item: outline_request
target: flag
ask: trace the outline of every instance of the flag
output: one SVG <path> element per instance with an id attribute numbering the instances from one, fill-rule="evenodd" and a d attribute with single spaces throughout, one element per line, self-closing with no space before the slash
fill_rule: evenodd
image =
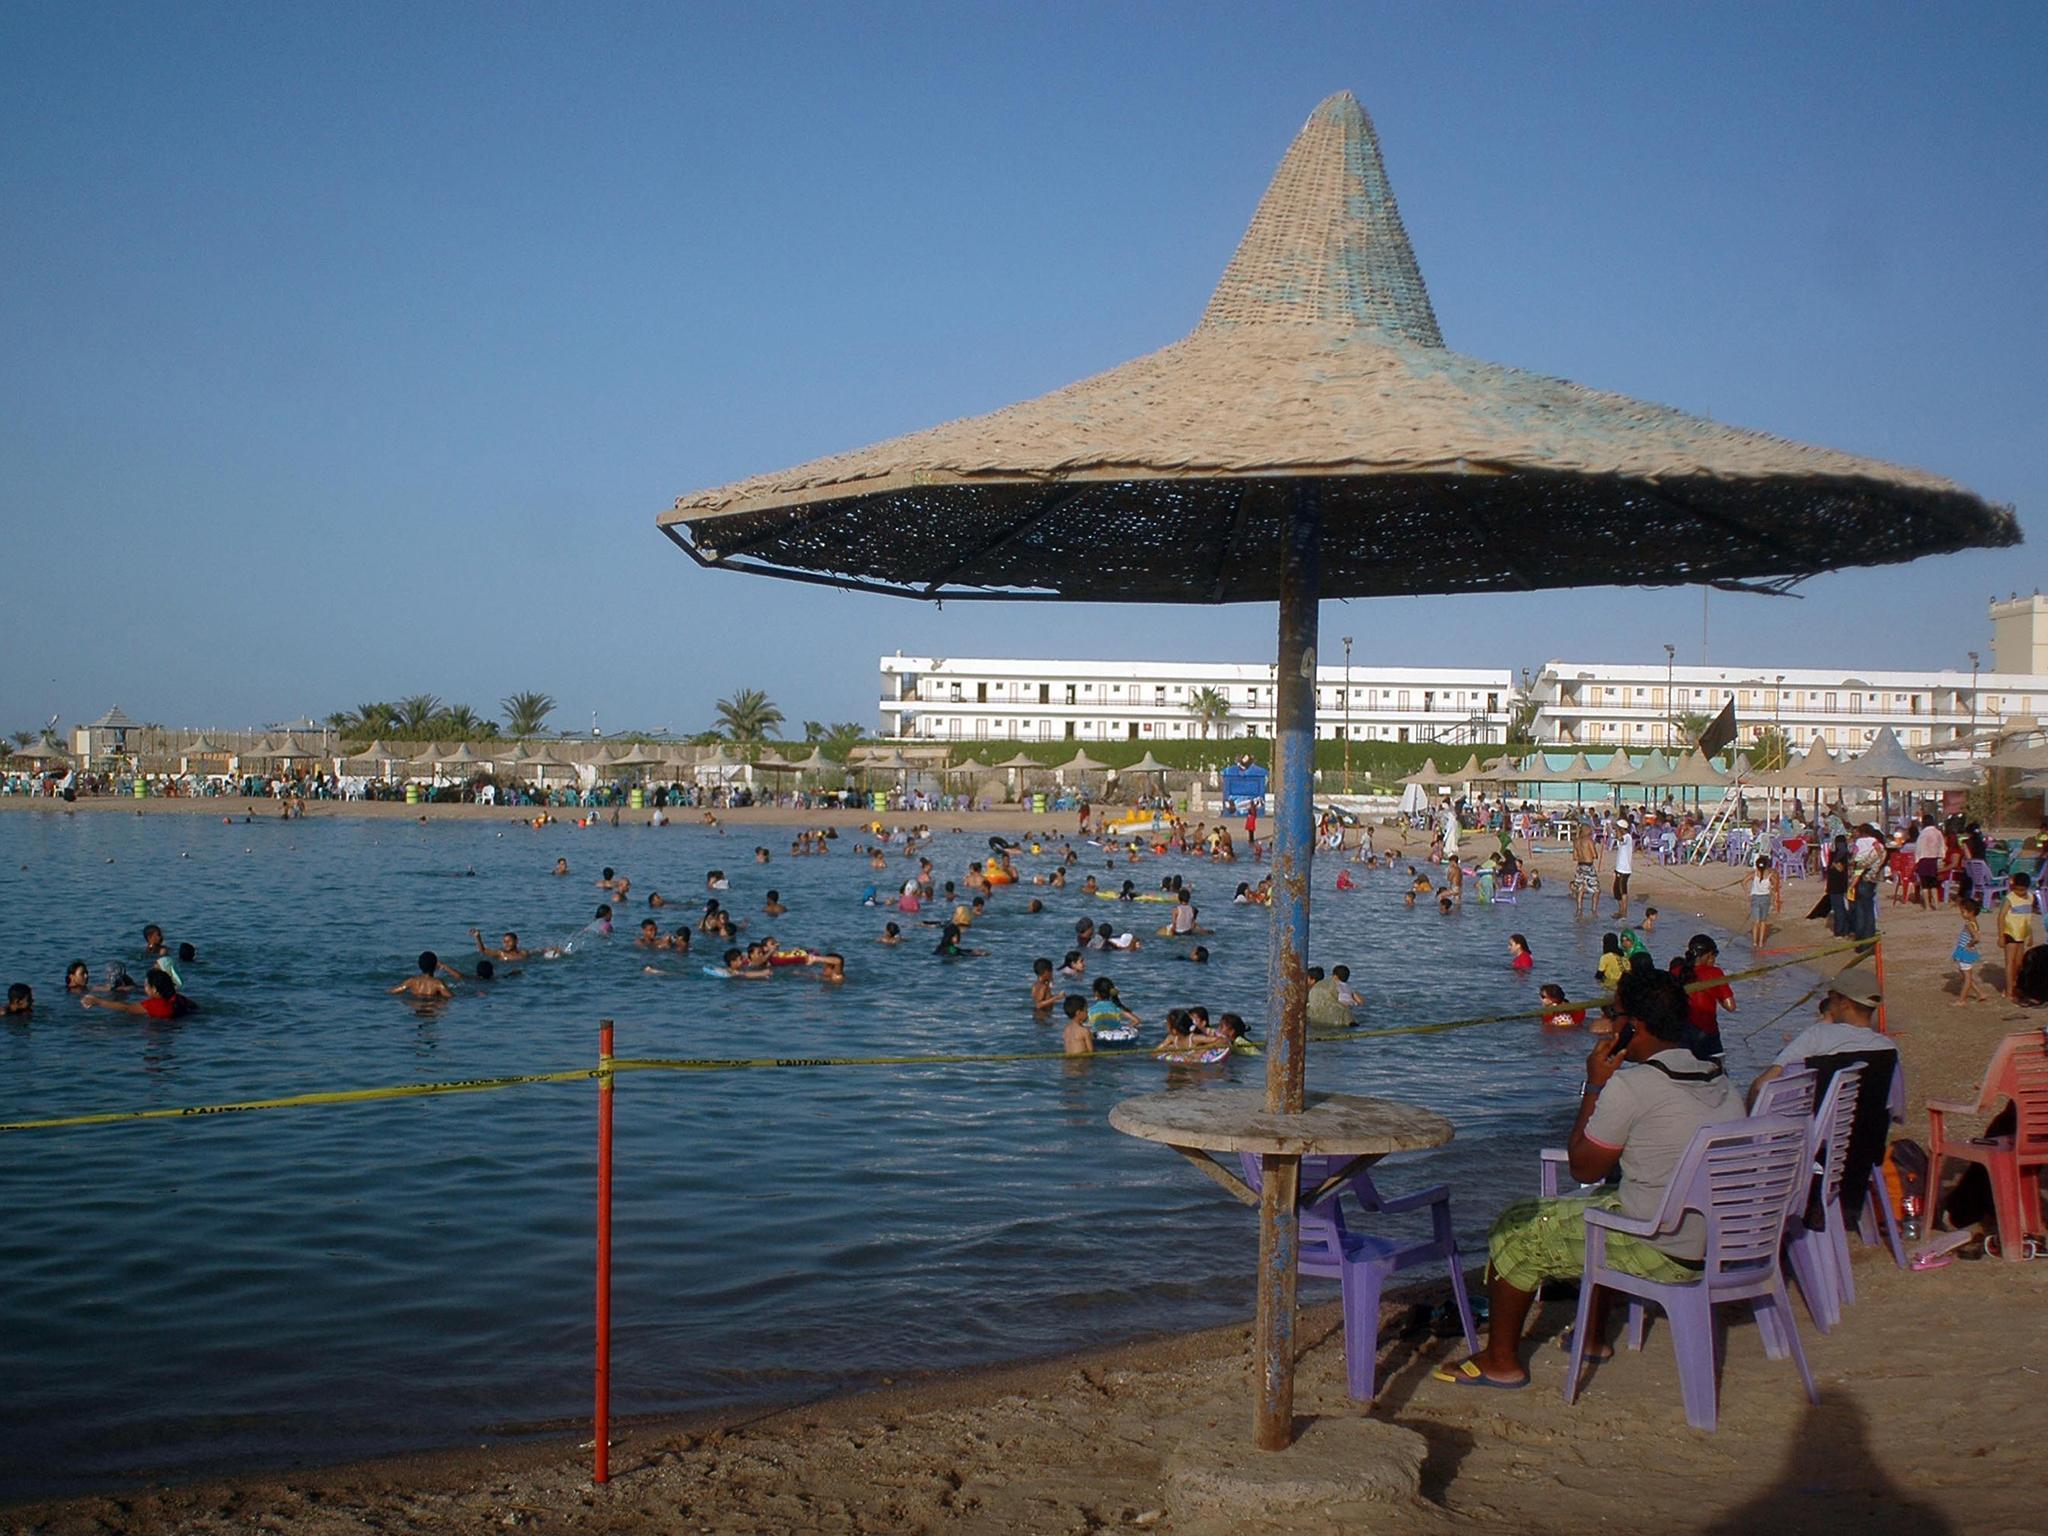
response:
<path id="1" fill-rule="evenodd" d="M 1710 758 L 1722 752 L 1733 744 L 1737 736 L 1737 727 L 1734 709 L 1734 702 L 1732 697 L 1714 718 L 1702 734 L 1698 743 L 1701 753 Z"/>

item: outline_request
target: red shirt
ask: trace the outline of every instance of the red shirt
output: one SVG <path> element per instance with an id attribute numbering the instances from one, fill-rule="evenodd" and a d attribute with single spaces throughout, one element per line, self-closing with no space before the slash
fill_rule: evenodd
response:
<path id="1" fill-rule="evenodd" d="M 1724 980 L 1725 972 L 1710 963 L 1701 962 L 1695 966 L 1695 980 L 1700 983 L 1719 983 L 1719 985 L 1706 985 L 1688 994 L 1689 1021 L 1704 1034 L 1718 1035 L 1718 1013 L 1722 1000 L 1733 1003 L 1734 993 Z"/>
<path id="2" fill-rule="evenodd" d="M 174 1001 L 151 994 L 143 1000 L 143 1009 L 146 1016 L 152 1019 L 169 1019 L 174 1017 L 176 1011 Z"/>

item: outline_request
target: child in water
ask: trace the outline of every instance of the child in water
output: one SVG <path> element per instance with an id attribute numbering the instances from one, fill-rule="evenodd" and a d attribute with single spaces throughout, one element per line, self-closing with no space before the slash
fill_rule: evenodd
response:
<path id="1" fill-rule="evenodd" d="M 1597 965 L 1595 979 L 1599 985 L 1611 992 L 1615 988 L 1625 969 L 1618 934 L 1609 932 L 1603 935 L 1602 952 Z"/>
<path id="2" fill-rule="evenodd" d="M 1085 957 L 1080 950 L 1069 950 L 1056 974 L 1064 977 L 1073 978 L 1083 975 L 1085 971 Z"/>
<path id="3" fill-rule="evenodd" d="M 1533 969 L 1533 956 L 1525 936 L 1518 933 L 1509 935 L 1509 948 L 1511 968 L 1519 972 L 1526 972 Z"/>
<path id="4" fill-rule="evenodd" d="M 1094 1052 L 1094 1036 L 1087 1019 L 1088 1007 L 1087 999 L 1080 994 L 1067 994 L 1063 1003 L 1064 1022 L 1062 1039 L 1064 1053 L 1068 1055 L 1090 1054 Z"/>
<path id="5" fill-rule="evenodd" d="M 1564 1007 L 1567 1000 L 1564 988 L 1553 983 L 1543 985 L 1538 993 L 1546 1009 L 1552 1010 L 1544 1015 L 1542 1022 L 1545 1028 L 1573 1028 L 1582 1026 L 1584 1022 L 1583 1010 L 1569 1010 Z"/>
<path id="6" fill-rule="evenodd" d="M 901 942 L 902 934 L 898 924 L 892 921 L 885 924 L 884 932 L 878 938 L 876 942 L 885 945 L 895 945 Z"/>
<path id="7" fill-rule="evenodd" d="M 1123 1006 L 1114 982 L 1106 976 L 1097 978 L 1093 987 L 1093 999 L 1088 1005 L 1088 1021 L 1091 1028 L 1125 1038 L 1135 1038 L 1136 1032 L 1142 1025 L 1142 1019 Z"/>
<path id="8" fill-rule="evenodd" d="M 1052 961 L 1046 957 L 1037 957 L 1032 964 L 1034 978 L 1031 989 L 1031 999 L 1034 1012 L 1041 1013 L 1049 1011 L 1055 1000 Z"/>

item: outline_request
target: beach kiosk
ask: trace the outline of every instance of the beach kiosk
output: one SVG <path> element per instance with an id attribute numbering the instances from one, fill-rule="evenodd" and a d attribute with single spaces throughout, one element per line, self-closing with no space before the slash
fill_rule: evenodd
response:
<path id="1" fill-rule="evenodd" d="M 1160 350 L 1034 400 L 679 498 L 656 522 L 701 569 L 765 574 L 846 590 L 950 601 L 1277 602 L 1271 981 L 1263 1093 L 1210 1089 L 1180 1097 L 1215 1101 L 1178 1131 L 1161 1115 L 1124 1116 L 1124 1127 L 1205 1157 L 1217 1148 L 1260 1158 L 1256 1443 L 1277 1450 L 1292 1439 L 1299 1157 L 1310 1144 L 1366 1158 L 1438 1134 L 1405 1107 L 1309 1098 L 1304 1083 L 1318 600 L 1690 581 L 1772 593 L 1815 571 L 2019 541 L 2014 515 L 1933 474 L 1801 444 L 1456 353 L 1445 346 L 1364 111 L 1347 92 L 1321 103 L 1293 142 L 1195 330 Z"/>

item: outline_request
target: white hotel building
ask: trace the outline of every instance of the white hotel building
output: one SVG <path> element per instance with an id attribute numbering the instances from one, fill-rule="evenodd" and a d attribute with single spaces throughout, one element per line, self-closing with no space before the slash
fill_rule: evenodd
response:
<path id="1" fill-rule="evenodd" d="M 909 741 L 1074 742 L 1122 741 L 1153 742 L 1201 738 L 1206 730 L 1189 705 L 1200 689 L 1215 688 L 1230 705 L 1230 717 L 1205 732 L 1212 737 L 1271 737 L 1275 703 L 1273 665 L 909 657 L 881 658 L 880 735 Z M 1396 668 L 1319 666 L 1317 682 L 1317 735 L 1322 738 L 1480 745 L 1505 742 L 1514 681 L 1508 669 Z"/>
<path id="2" fill-rule="evenodd" d="M 2048 722 L 2048 599 L 2036 595 L 1991 603 L 1992 643 L 1989 669 L 1908 672 L 1774 667 L 1716 667 L 1553 660 L 1541 667 L 1529 690 L 1538 706 L 1533 733 L 1538 742 L 1564 749 L 1663 748 L 1674 742 L 1674 716 L 1717 713 L 1732 699 L 1743 746 L 1773 726 L 1782 731 L 1791 750 L 1802 751 L 1817 737 L 1835 752 L 1860 751 L 1887 725 L 1905 748 L 1968 751 L 1970 738 L 2018 723 Z"/>

